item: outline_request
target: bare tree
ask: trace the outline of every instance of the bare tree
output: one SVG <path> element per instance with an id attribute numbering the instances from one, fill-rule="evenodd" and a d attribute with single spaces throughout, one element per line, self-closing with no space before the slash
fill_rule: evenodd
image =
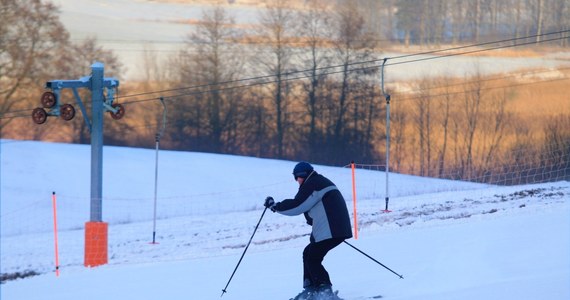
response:
<path id="1" fill-rule="evenodd" d="M 261 12 L 259 17 L 260 25 L 260 35 L 264 42 L 268 44 L 269 52 L 268 56 L 259 57 L 259 63 L 264 69 L 265 73 L 275 76 L 275 82 L 272 94 L 272 99 L 274 110 L 276 137 L 276 154 L 278 158 L 283 158 L 286 135 L 289 128 L 289 122 L 287 113 L 289 102 L 286 95 L 286 73 L 291 70 L 291 60 L 292 52 L 288 44 L 288 39 L 292 37 L 291 29 L 293 29 L 292 22 L 294 20 L 292 11 L 287 8 L 285 0 L 271 0 L 266 9 Z"/>
<path id="2" fill-rule="evenodd" d="M 394 15 L 394 2 L 397 0 L 389 0 L 385 1 L 385 9 L 386 13 L 385 14 L 386 18 L 387 26 L 384 32 L 383 31 L 384 36 L 386 36 L 388 40 L 392 41 L 395 35 L 395 29 L 394 31 L 395 26 Z"/>
<path id="3" fill-rule="evenodd" d="M 201 139 L 206 133 L 204 123 L 206 122 L 203 102 L 202 104 L 203 94 L 198 90 L 192 89 L 193 95 L 187 96 L 182 93 L 175 97 L 169 97 L 166 103 L 169 109 L 168 114 L 169 125 L 166 136 L 170 139 L 172 147 L 183 150 L 191 150 L 206 151 Z M 179 88 L 189 86 L 204 84 L 198 80 L 195 72 L 193 72 L 193 48 L 191 44 L 188 48 L 177 53 L 169 60 L 169 67 L 177 71 L 174 78 L 175 86 Z"/>
<path id="4" fill-rule="evenodd" d="M 420 93 L 418 97 L 414 99 L 414 119 L 419 141 L 419 160 L 420 166 L 419 175 L 424 176 L 430 176 L 431 166 L 431 150 L 432 146 L 431 144 L 432 136 L 431 132 L 432 122 L 432 117 L 431 106 L 432 98 L 430 94 L 431 83 L 430 83 L 429 79 L 423 79 L 419 85 Z"/>
<path id="5" fill-rule="evenodd" d="M 534 0 L 535 12 L 535 17 L 536 37 L 536 41 L 538 44 L 541 40 L 541 36 L 543 31 L 544 17 L 544 0 Z"/>
<path id="6" fill-rule="evenodd" d="M 39 0 L 20 1 L 16 0 L 3 0 L 0 7 L 2 14 L 0 22 L 0 116 L 7 117 L 6 113 L 17 109 L 27 109 L 38 105 L 43 86 L 38 84 L 55 75 L 60 73 L 60 67 L 65 64 L 62 55 L 66 53 L 66 49 L 69 44 L 69 35 L 59 20 L 56 7 L 50 3 L 44 3 Z M 14 119 L 4 117 L 0 122 L 0 129 L 4 127 Z"/>
<path id="7" fill-rule="evenodd" d="M 227 144 L 231 137 L 237 110 L 237 99 L 233 93 L 237 93 L 237 90 L 222 91 L 228 82 L 235 80 L 242 70 L 243 63 L 237 47 L 232 41 L 236 38 L 235 23 L 233 17 L 229 16 L 222 6 L 217 6 L 212 10 L 203 12 L 202 21 L 196 26 L 194 31 L 187 37 L 187 44 L 188 48 L 180 53 L 178 67 L 181 85 L 198 85 L 199 94 L 188 97 L 184 97 L 186 105 L 193 106 L 194 110 L 193 121 L 198 139 L 205 150 L 220 152 L 225 151 Z"/>
<path id="8" fill-rule="evenodd" d="M 546 123 L 544 130 L 545 139 L 541 151 L 544 163 L 551 169 L 551 174 L 546 176 L 556 177 L 547 179 L 566 180 L 570 178 L 570 127 L 570 117 L 566 114 L 560 114 Z"/>
<path id="9" fill-rule="evenodd" d="M 478 42 L 480 38 L 480 32 L 482 20 L 482 0 L 474 0 L 468 2 L 467 16 L 469 25 L 471 29 L 471 33 L 472 39 L 476 42 Z"/>
<path id="10" fill-rule="evenodd" d="M 507 90 L 503 90 L 500 94 L 495 97 L 490 98 L 486 103 L 489 108 L 490 121 L 484 122 L 487 126 L 486 134 L 489 140 L 481 166 L 484 172 L 491 172 L 494 165 L 497 165 L 495 161 L 495 157 L 503 139 L 506 133 L 506 129 L 509 124 L 510 117 L 506 110 L 506 105 L 512 93 Z"/>
<path id="11" fill-rule="evenodd" d="M 147 88 L 153 88 L 157 84 L 163 84 L 171 80 L 173 75 L 169 71 L 170 68 L 167 68 L 168 61 L 167 59 L 163 59 L 158 55 L 156 50 L 153 44 L 147 43 L 143 45 L 142 62 L 140 69 L 140 73 L 143 75 L 142 80 L 147 86 Z"/>
<path id="12" fill-rule="evenodd" d="M 515 11 L 515 16 L 514 21 L 515 19 L 514 34 L 515 38 L 519 38 L 521 34 L 519 31 L 520 26 L 519 25 L 521 22 L 521 17 L 522 13 L 521 4 L 522 1 L 513 0 L 515 3 L 515 7 L 514 5 Z M 508 11 L 513 11 L 511 10 L 510 10 Z"/>
<path id="13" fill-rule="evenodd" d="M 368 32 L 377 39 L 382 38 L 383 24 L 383 17 L 381 14 L 387 4 L 383 1 L 371 0 L 359 0 L 358 5 L 359 10 L 361 15 L 364 17 L 366 30 Z"/>
<path id="14" fill-rule="evenodd" d="M 248 90 L 243 97 L 247 100 L 248 105 L 244 106 L 239 115 L 238 124 L 240 124 L 241 128 L 239 132 L 239 145 L 240 153 L 258 157 L 266 157 L 274 155 L 273 148 L 273 143 L 268 138 L 271 125 L 269 119 L 270 113 L 267 108 L 263 103 L 265 97 L 263 88 L 259 86 L 255 86 Z"/>
<path id="15" fill-rule="evenodd" d="M 3 13 L 0 19 L 0 31 L 3 35 L 0 39 L 0 115 L 16 110 L 29 115 L 29 110 L 40 105 L 39 99 L 43 91 L 45 82 L 56 79 L 76 79 L 89 74 L 91 62 L 98 61 L 106 63 L 106 73 L 119 78 L 122 66 L 110 51 L 106 51 L 97 45 L 95 39 L 87 39 L 83 43 L 73 44 L 69 41 L 69 34 L 59 20 L 58 11 L 54 5 L 37 0 L 18 1 L 10 0 L 3 0 L 1 9 Z M 17 134 L 13 137 L 57 140 L 70 142 L 75 141 L 86 142 L 89 133 L 83 117 L 78 110 L 76 118 L 62 126 L 57 119 L 41 126 L 32 123 L 29 117 L 17 119 L 8 118 L 0 120 L 0 129 L 16 119 L 15 126 L 9 125 L 10 131 Z M 62 90 L 60 102 L 74 104 L 76 100 L 69 90 Z M 80 94 L 84 102 L 90 97 L 89 93 L 80 88 Z M 106 135 L 114 130 L 112 126 L 107 128 Z"/>
<path id="16" fill-rule="evenodd" d="M 307 142 L 312 156 L 318 155 L 318 149 L 322 143 L 322 138 L 323 134 L 318 132 L 318 126 L 320 111 L 319 106 L 320 106 L 319 100 L 323 98 L 318 94 L 322 92 L 323 84 L 326 79 L 326 69 L 321 68 L 331 62 L 327 55 L 326 47 L 326 43 L 331 37 L 330 27 L 331 19 L 330 8 L 328 8 L 322 0 L 310 0 L 307 9 L 299 11 L 296 19 L 300 19 L 298 31 L 305 38 L 307 45 L 299 55 L 302 67 L 307 69 L 308 80 L 302 83 L 303 88 L 306 94 L 304 102 L 309 116 Z M 314 161 L 317 157 L 310 157 Z"/>
<path id="17" fill-rule="evenodd" d="M 373 56 L 372 51 L 375 45 L 373 40 L 370 39 L 367 32 L 365 32 L 364 21 L 352 1 L 348 0 L 337 6 L 334 22 L 335 22 L 335 30 L 333 41 L 335 48 L 337 60 L 341 66 L 337 100 L 334 107 L 335 111 L 334 123 L 332 127 L 332 140 L 334 147 L 341 145 L 346 128 L 349 121 L 346 116 L 351 99 L 351 85 L 356 83 L 359 80 L 363 82 L 367 80 L 367 75 L 376 72 L 378 68 L 359 68 L 351 69 L 351 65 L 357 61 L 362 61 L 371 60 Z"/>
<path id="18" fill-rule="evenodd" d="M 465 124 L 465 131 L 463 139 L 464 153 L 461 169 L 461 174 L 467 179 L 471 178 L 474 174 L 474 165 L 475 137 L 480 121 L 480 114 L 483 98 L 483 87 L 484 83 L 481 79 L 479 72 L 471 81 L 472 83 L 467 86 L 468 90 L 465 91 L 463 106 L 463 116 Z"/>
<path id="19" fill-rule="evenodd" d="M 90 73 L 90 64 L 96 61 L 104 63 L 106 76 L 112 76 L 120 79 L 122 72 L 123 66 L 116 55 L 112 51 L 106 50 L 97 44 L 96 38 L 88 38 L 81 42 L 81 43 L 70 45 L 67 54 L 69 62 L 68 67 L 60 66 L 60 72 L 65 73 L 64 78 L 69 79 L 76 79 L 84 76 Z M 90 133 L 84 118 L 91 119 L 90 110 L 87 110 L 87 116 L 83 116 L 78 110 L 77 116 L 70 122 L 71 136 L 71 141 L 82 143 L 89 143 L 90 139 Z M 119 132 L 125 132 L 132 131 L 123 118 L 121 121 L 110 122 L 106 123 L 105 130 L 105 140 L 117 145 L 124 135 Z M 90 107 L 91 95 L 87 89 L 78 89 L 78 93 L 81 99 L 86 106 Z M 62 97 L 66 102 L 75 103 L 75 96 L 70 92 L 65 90 L 67 97 Z"/>
<path id="20" fill-rule="evenodd" d="M 452 43 L 456 43 L 460 41 L 461 36 L 465 26 L 464 22 L 466 13 L 466 2 L 462 0 L 453 0 L 448 3 L 449 7 L 451 28 L 452 39 Z"/>
<path id="21" fill-rule="evenodd" d="M 570 30 L 570 18 L 565 17 L 570 15 L 570 0 L 560 0 L 559 6 L 555 8 L 555 16 L 554 21 L 553 19 L 554 24 L 558 24 L 560 30 Z M 564 47 L 568 47 L 570 43 L 570 35 L 566 34 L 566 38 L 560 40 L 560 46 Z"/>
<path id="22" fill-rule="evenodd" d="M 418 17 L 420 16 L 421 8 L 415 0 L 396 0 L 397 13 L 396 14 L 397 21 L 396 28 L 404 32 L 404 43 L 407 48 L 417 37 L 420 33 L 421 29 L 420 23 L 418 21 Z M 420 44 L 420 41 L 416 42 Z"/>
<path id="23" fill-rule="evenodd" d="M 407 162 L 406 158 L 409 157 L 406 152 L 407 136 L 405 133 L 406 124 L 408 123 L 408 115 L 405 110 L 398 110 L 396 105 L 391 113 L 391 148 L 393 148 L 392 155 L 394 163 L 390 165 L 394 171 L 401 172 L 404 170 L 405 164 Z"/>
<path id="24" fill-rule="evenodd" d="M 140 81 L 134 84 L 138 94 L 143 94 L 147 93 L 152 94 L 156 91 L 163 91 L 172 89 L 176 87 L 174 83 L 176 68 L 171 68 L 169 64 L 172 57 L 168 56 L 160 56 L 152 43 L 144 43 L 141 58 L 141 63 L 138 67 L 139 77 Z M 131 116 L 136 116 L 136 123 L 139 145 L 146 147 L 154 145 L 156 134 L 161 129 L 163 121 L 163 112 L 164 108 L 158 98 L 153 101 L 147 101 L 139 102 L 135 105 L 128 105 L 128 114 L 126 118 L 131 119 Z M 171 145 L 170 136 L 165 135 L 161 140 L 166 147 Z M 167 113 L 171 110 L 167 107 L 171 105 L 167 97 L 166 106 Z M 169 118 L 167 117 L 165 126 L 168 127 Z M 121 89 L 121 95 L 126 93 Z M 131 100 L 138 98 L 133 97 Z"/>
<path id="25" fill-rule="evenodd" d="M 433 1 L 426 0 L 424 8 L 426 8 L 424 12 L 427 16 L 427 22 L 425 27 L 427 35 L 427 44 L 432 45 L 440 45 L 445 38 L 446 26 L 446 21 L 444 17 L 441 16 L 447 16 L 447 5 L 448 5 L 446 0 L 431 0 Z"/>
<path id="26" fill-rule="evenodd" d="M 439 152 L 438 159 L 438 176 L 443 178 L 444 174 L 446 165 L 445 163 L 447 158 L 447 152 L 449 136 L 449 128 L 452 98 L 451 96 L 449 78 L 445 78 L 443 81 L 445 87 L 445 91 L 443 96 L 439 102 L 439 108 L 438 110 L 441 114 L 441 125 L 443 132 L 443 138 L 442 145 Z"/>
<path id="27" fill-rule="evenodd" d="M 546 1 L 542 0 L 543 9 L 542 10 L 542 25 L 541 32 L 546 32 L 565 31 L 570 29 L 570 21 L 568 17 L 567 17 L 570 13 L 570 0 L 556 0 Z M 558 44 L 563 47 L 567 45 L 570 40 L 570 36 L 566 33 L 563 33 L 558 36 L 561 38 Z M 554 37 L 553 35 L 548 38 Z M 537 19 L 541 19 L 538 16 Z M 535 4 L 538 6 L 539 3 Z"/>

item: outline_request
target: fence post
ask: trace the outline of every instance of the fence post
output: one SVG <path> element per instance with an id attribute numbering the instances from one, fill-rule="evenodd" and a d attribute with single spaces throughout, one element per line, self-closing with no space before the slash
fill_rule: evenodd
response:
<path id="1" fill-rule="evenodd" d="M 352 184 L 353 204 L 354 226 L 354 238 L 358 240 L 358 230 L 357 211 L 357 203 L 355 181 L 355 165 L 354 161 L 351 162 L 352 176 Z"/>
<path id="2" fill-rule="evenodd" d="M 55 190 L 52 194 L 53 215 L 54 219 L 54 234 L 55 254 L 55 266 L 56 276 L 59 276 L 59 266 L 58 247 L 58 243 L 57 224 L 56 195 Z"/>

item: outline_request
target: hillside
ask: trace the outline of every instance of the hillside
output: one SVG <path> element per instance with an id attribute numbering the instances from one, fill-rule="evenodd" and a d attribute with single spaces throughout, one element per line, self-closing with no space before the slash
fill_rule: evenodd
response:
<path id="1" fill-rule="evenodd" d="M 3 274 L 32 270 L 43 275 L 2 283 L 1 299 L 125 299 L 218 299 L 261 214 L 263 198 L 268 194 L 280 199 L 291 196 L 297 189 L 290 173 L 294 162 L 200 153 L 160 151 L 157 235 L 159 245 L 150 245 L 152 229 L 152 196 L 154 177 L 154 151 L 134 148 L 104 147 L 104 220 L 109 223 L 109 265 L 91 269 L 83 268 L 83 223 L 88 220 L 89 146 L 1 140 L 1 266 Z M 359 239 L 350 242 L 404 276 L 402 280 L 345 245 L 333 250 L 325 263 L 341 296 L 349 300 L 381 295 L 388 299 L 567 299 L 570 295 L 567 283 L 570 276 L 570 209 L 570 182 L 522 186 L 500 187 L 392 174 L 391 213 L 382 213 L 384 192 L 382 172 L 357 170 Z M 307 240 L 308 227 L 300 217 L 288 217 L 267 213 L 243 261 L 223 299 L 288 299 L 300 290 L 300 255 Z M 58 196 L 61 277 L 54 276 L 51 192 L 55 190 Z M 346 197 L 348 208 L 352 211 L 349 169 L 317 166 L 317 170 L 333 179 Z"/>

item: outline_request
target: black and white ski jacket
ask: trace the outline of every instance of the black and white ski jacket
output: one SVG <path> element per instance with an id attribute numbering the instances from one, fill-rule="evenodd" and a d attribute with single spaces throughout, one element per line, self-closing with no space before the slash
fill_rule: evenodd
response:
<path id="1" fill-rule="evenodd" d="M 308 224 L 312 226 L 311 242 L 318 242 L 332 238 L 352 238 L 352 232 L 350 220 L 345 201 L 341 193 L 334 184 L 330 180 L 314 171 L 313 171 L 301 185 L 294 199 L 286 199 L 277 203 L 274 207 L 275 211 L 282 214 L 291 216 L 304 214 Z"/>

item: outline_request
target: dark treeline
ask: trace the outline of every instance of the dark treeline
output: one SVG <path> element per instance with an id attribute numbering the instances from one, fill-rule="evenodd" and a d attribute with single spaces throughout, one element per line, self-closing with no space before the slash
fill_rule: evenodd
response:
<path id="1" fill-rule="evenodd" d="M 163 90 L 167 109 L 167 124 L 161 147 L 167 149 L 234 154 L 296 160 L 335 165 L 346 165 L 352 161 L 381 164 L 385 156 L 385 103 L 379 83 L 379 64 L 383 49 L 416 45 L 429 48 L 441 45 L 474 43 L 525 36 L 534 36 L 520 41 L 540 43 L 544 33 L 569 29 L 570 0 L 534 0 L 522 1 L 475 0 L 469 1 L 413 0 L 307 1 L 304 10 L 290 9 L 285 0 L 276 0 L 260 11 L 256 26 L 242 28 L 222 6 L 204 10 L 202 19 L 189 30 L 183 50 L 163 58 L 151 51 L 145 52 L 141 64 L 145 71 L 143 83 L 122 84 L 121 92 L 128 114 L 120 121 L 105 121 L 105 144 L 150 147 L 154 146 L 154 135 L 162 120 L 162 108 L 157 99 L 148 102 L 149 96 L 128 96 Z M 444 98 L 426 94 L 393 112 L 392 170 L 419 175 L 490 182 L 505 171 L 522 173 L 560 174 L 536 170 L 554 168 L 567 176 L 570 147 L 570 134 L 565 127 L 556 128 L 556 137 L 541 133 L 522 139 L 519 131 L 504 106 L 494 106 L 516 98 L 516 93 L 488 94 L 480 82 L 480 87 L 459 87 L 467 91 L 451 100 L 456 91 L 440 91 Z M 37 106 L 45 81 L 62 78 L 74 79 L 89 74 L 89 64 L 95 60 L 105 62 L 106 73 L 120 78 L 122 66 L 114 54 L 97 46 L 97 40 L 91 39 L 81 44 L 73 44 L 58 18 L 54 5 L 38 0 L 2 0 L 0 26 L 0 108 L 2 137 L 89 143 L 89 134 L 81 117 L 64 124 L 51 121 L 41 126 L 33 125 L 30 118 L 12 118 L 30 113 L 26 109 Z M 521 167 L 521 163 L 512 160 L 512 152 L 549 154 L 548 159 L 535 155 L 533 167 Z M 557 37 L 549 46 L 566 47 L 570 39 Z M 507 185 L 519 180 L 513 175 Z M 567 119 L 567 112 L 562 112 L 561 119 Z M 447 84 L 425 83 L 441 87 Z M 404 83 L 408 87 L 418 83 Z"/>
<path id="2" fill-rule="evenodd" d="M 204 12 L 202 21 L 188 36 L 185 49 L 170 60 L 170 82 L 174 82 L 174 88 L 201 86 L 185 95 L 172 97 L 167 101 L 173 109 L 169 116 L 168 137 L 165 142 L 177 149 L 239 154 L 286 159 L 302 159 L 331 164 L 346 164 L 352 159 L 372 161 L 380 157 L 374 146 L 383 136 L 378 129 L 376 120 L 382 111 L 377 82 L 378 68 L 372 64 L 363 66 L 355 63 L 377 59 L 377 43 L 366 29 L 364 20 L 356 7 L 347 4 L 330 7 L 315 2 L 304 11 L 293 11 L 284 6 L 285 1 L 276 1 L 259 15 L 259 26 L 252 32 L 237 31 L 233 17 L 220 7 Z M 270 74 L 256 80 L 241 81 L 246 73 L 258 78 L 260 74 Z M 324 68 L 332 65 L 336 68 Z"/>
<path id="3" fill-rule="evenodd" d="M 180 149 L 239 154 L 287 159 L 305 159 L 326 164 L 343 165 L 353 160 L 364 162 L 383 162 L 385 150 L 385 103 L 380 91 L 378 61 L 383 44 L 378 39 L 364 16 L 366 11 L 385 11 L 379 4 L 391 3 L 379 1 L 365 2 L 338 1 L 336 6 L 324 6 L 322 2 L 312 1 L 305 11 L 292 11 L 282 6 L 285 2 L 276 1 L 258 16 L 260 25 L 253 33 L 236 31 L 234 18 L 221 8 L 204 12 L 203 21 L 188 37 L 187 48 L 171 61 L 172 82 L 178 82 L 174 88 L 208 85 L 185 96 L 176 96 L 171 102 L 175 110 L 170 117 L 169 131 L 173 148 Z M 418 143 L 412 147 L 419 155 L 408 154 L 406 166 L 398 169 L 403 172 L 412 172 L 430 176 L 443 176 L 458 166 L 462 178 L 480 176 L 494 160 L 501 138 L 492 135 L 494 128 L 482 129 L 475 125 L 486 122 L 478 111 L 493 110 L 487 114 L 501 118 L 500 131 L 508 131 L 505 107 L 495 108 L 496 98 L 506 104 L 508 96 L 482 95 L 483 84 L 478 85 L 474 93 L 465 94 L 474 99 L 449 107 L 447 121 L 458 133 L 453 144 L 465 158 L 447 164 L 437 161 L 435 146 L 443 137 L 434 138 L 430 128 L 443 110 L 439 109 L 416 116 L 413 109 L 403 112 L 409 116 L 393 121 L 414 124 L 418 118 L 422 118 L 417 127 L 422 129 L 412 132 L 418 139 L 398 138 Z M 397 11 L 395 22 L 401 22 L 406 6 L 424 1 L 393 1 L 393 10 Z M 493 144 L 489 154 L 475 153 L 478 147 L 476 139 L 493 138 Z M 246 73 L 272 75 L 258 80 L 233 82 L 244 77 Z M 429 109 L 439 99 L 431 100 L 428 94 L 419 109 Z M 440 170 L 429 172 L 431 165 L 440 166 Z M 375 59 L 375 64 L 354 64 Z M 245 41 L 245 45 L 227 42 L 236 40 Z M 434 39 L 411 39 L 407 41 L 430 41 Z M 413 20 L 417 20 L 422 11 L 416 11 Z M 432 1 L 445 7 L 445 1 Z M 452 142 L 444 141 L 443 149 Z M 450 17 L 451 10 L 442 15 Z M 468 115 L 458 113 L 467 109 Z M 527 13 L 532 5 L 525 5 Z M 452 160 L 444 156 L 439 160 Z M 468 78 L 476 81 L 483 78 Z M 486 157 L 478 160 L 477 155 Z M 463 124 L 466 119 L 471 124 Z"/>
<path id="4" fill-rule="evenodd" d="M 384 1 L 368 0 L 360 0 L 360 6 L 366 19 L 371 20 L 368 26 L 371 30 L 392 41 L 397 41 L 406 45 L 414 45 L 435 46 L 443 44 L 463 42 L 472 43 L 491 41 L 504 38 L 518 38 L 522 36 L 536 35 L 535 40 L 539 41 L 544 38 L 539 35 L 548 32 L 556 32 L 570 29 L 570 20 L 566 17 L 570 12 L 570 1 L 566 0 L 433 0 L 388 0 Z M 561 39 L 557 43 L 562 46 L 568 46 L 569 39 Z"/>

